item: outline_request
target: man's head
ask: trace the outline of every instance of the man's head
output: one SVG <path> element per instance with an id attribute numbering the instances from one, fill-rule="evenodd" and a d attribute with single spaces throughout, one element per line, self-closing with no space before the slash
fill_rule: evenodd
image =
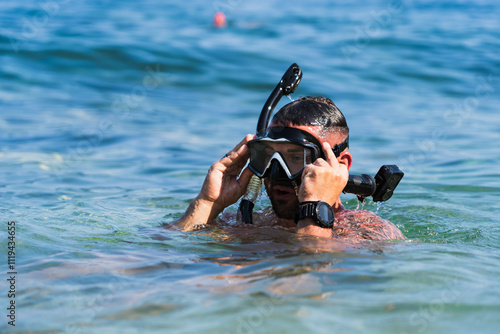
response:
<path id="1" fill-rule="evenodd" d="M 322 97 L 313 97 L 307 96 L 299 99 L 286 105 L 279 110 L 273 118 L 269 128 L 280 126 L 295 128 L 305 131 L 312 135 L 321 143 L 328 142 L 332 147 L 345 141 L 349 135 L 349 129 L 344 116 L 341 112 L 330 99 Z M 283 177 L 275 177 L 271 176 L 264 179 L 266 190 L 273 206 L 274 211 L 280 218 L 289 219 L 293 219 L 295 214 L 298 210 L 297 185 Z M 352 162 L 352 158 L 346 148 L 337 158 L 338 162 L 345 164 L 349 169 Z"/>

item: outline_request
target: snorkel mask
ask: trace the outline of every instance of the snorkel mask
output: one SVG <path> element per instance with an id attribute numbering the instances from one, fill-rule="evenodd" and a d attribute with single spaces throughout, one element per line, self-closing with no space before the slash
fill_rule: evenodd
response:
<path id="1" fill-rule="evenodd" d="M 250 151 L 250 160 L 249 167 L 255 175 L 262 179 L 268 177 L 274 180 L 289 181 L 294 181 L 299 185 L 303 169 L 308 165 L 312 163 L 319 158 L 325 158 L 319 141 L 311 134 L 307 132 L 296 128 L 279 126 L 269 128 L 265 136 L 253 140 L 248 143 Z M 348 147 L 349 138 L 347 137 L 341 144 L 335 145 L 332 150 L 337 158 L 343 150 Z"/>

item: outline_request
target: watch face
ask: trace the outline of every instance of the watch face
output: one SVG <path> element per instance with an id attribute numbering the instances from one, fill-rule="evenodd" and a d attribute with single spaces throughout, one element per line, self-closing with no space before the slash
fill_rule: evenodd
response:
<path id="1" fill-rule="evenodd" d="M 334 212 L 330 205 L 324 202 L 319 202 L 316 209 L 317 211 L 317 216 L 319 221 L 327 227 L 331 227 L 333 223 L 334 219 Z"/>

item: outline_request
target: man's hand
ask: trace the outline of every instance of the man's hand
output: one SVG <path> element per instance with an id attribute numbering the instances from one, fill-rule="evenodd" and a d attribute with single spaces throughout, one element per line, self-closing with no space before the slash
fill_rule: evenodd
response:
<path id="1" fill-rule="evenodd" d="M 300 187 L 298 196 L 299 202 L 308 201 L 321 201 L 329 203 L 334 208 L 340 205 L 338 202 L 339 197 L 346 185 L 349 177 L 348 168 L 346 165 L 338 162 L 328 142 L 324 142 L 322 148 L 326 159 L 319 158 L 311 164 L 306 166 L 302 175 L 302 182 Z"/>
<path id="2" fill-rule="evenodd" d="M 200 193 L 197 198 L 212 204 L 216 213 L 213 219 L 228 206 L 235 203 L 245 192 L 250 179 L 253 174 L 247 167 L 241 174 L 241 171 L 245 165 L 250 155 L 247 143 L 251 140 L 255 138 L 255 135 L 247 135 L 237 146 L 224 157 L 211 166 L 206 177 Z"/>
<path id="3" fill-rule="evenodd" d="M 247 186 L 253 174 L 248 167 L 241 172 L 247 161 L 250 155 L 247 143 L 251 140 L 255 138 L 255 135 L 248 135 L 225 156 L 211 166 L 206 177 L 201 190 L 197 197 L 191 202 L 184 215 L 177 221 L 172 225 L 183 230 L 191 230 L 195 224 L 205 224 L 212 221 L 228 206 L 235 203 L 246 191 Z"/>
<path id="4" fill-rule="evenodd" d="M 341 206 L 339 198 L 348 181 L 348 167 L 344 164 L 338 162 L 333 152 L 329 143 L 325 142 L 322 146 L 326 159 L 319 158 L 313 163 L 305 167 L 302 176 L 302 182 L 299 190 L 298 197 L 299 203 L 305 201 L 322 201 L 328 203 L 335 209 Z M 297 234 L 311 235 L 319 237 L 328 238 L 332 238 L 332 229 L 323 228 L 319 226 L 309 217 L 298 222 L 297 229 Z"/>

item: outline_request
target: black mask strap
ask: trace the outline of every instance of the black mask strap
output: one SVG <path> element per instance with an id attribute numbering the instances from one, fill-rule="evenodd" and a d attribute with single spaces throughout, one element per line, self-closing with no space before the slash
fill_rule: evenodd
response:
<path id="1" fill-rule="evenodd" d="M 347 137 L 342 143 L 338 144 L 335 145 L 332 149 L 336 157 L 340 157 L 339 156 L 343 150 L 344 152 L 344 150 L 349 147 L 349 136 L 347 136 Z"/>

